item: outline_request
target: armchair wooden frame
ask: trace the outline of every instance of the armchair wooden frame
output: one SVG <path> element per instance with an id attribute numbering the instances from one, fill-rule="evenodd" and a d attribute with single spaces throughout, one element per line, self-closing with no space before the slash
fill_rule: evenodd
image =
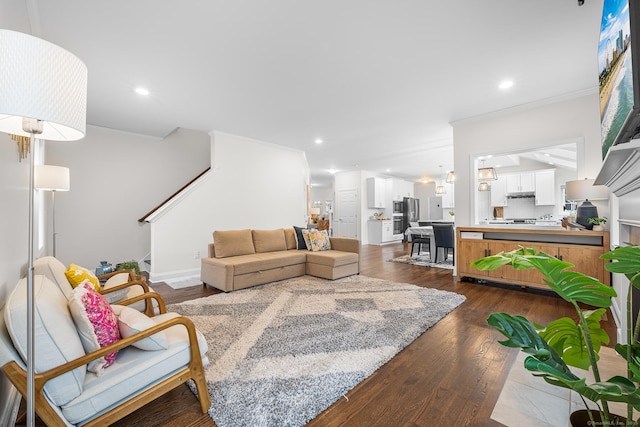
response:
<path id="1" fill-rule="evenodd" d="M 118 274 L 128 273 L 129 279 L 126 283 L 102 290 L 99 292 L 104 295 L 110 293 L 123 289 L 135 286 L 140 286 L 143 290 L 143 294 L 147 294 L 151 291 L 146 281 L 139 279 L 136 275 L 134 270 L 118 270 L 98 276 L 97 277 L 100 281 L 104 281 Z M 144 313 L 148 316 L 152 317 L 154 313 L 154 309 L 150 299 L 142 298 L 145 302 L 145 306 Z M 120 301 L 116 304 L 124 305 L 124 301 Z M 160 304 L 160 299 L 155 298 Z M 142 299 L 138 299 L 133 302 L 135 302 Z M 162 314 L 164 311 L 160 311 Z"/>
<path id="2" fill-rule="evenodd" d="M 195 327 L 192 321 L 186 317 L 180 316 L 165 321 L 119 341 L 52 369 L 35 375 L 34 405 L 37 414 L 48 427 L 62 427 L 67 425 L 45 397 L 43 387 L 50 380 L 112 352 L 123 348 L 163 330 L 176 325 L 183 325 L 187 330 L 189 339 L 191 355 L 189 365 L 132 398 L 84 424 L 82 426 L 100 426 L 109 425 L 135 411 L 158 397 L 183 384 L 189 379 L 194 380 L 202 413 L 206 413 L 211 405 Z M 27 372 L 16 361 L 11 361 L 1 368 L 7 377 L 25 399 L 27 392 Z M 153 292 L 149 292 L 118 303 L 126 305 L 147 298 L 157 298 L 162 313 L 167 312 L 161 296 Z"/>

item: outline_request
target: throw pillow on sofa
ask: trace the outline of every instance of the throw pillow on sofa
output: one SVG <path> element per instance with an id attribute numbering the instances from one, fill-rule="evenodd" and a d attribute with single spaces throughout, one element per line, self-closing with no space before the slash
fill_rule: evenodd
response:
<path id="1" fill-rule="evenodd" d="M 297 249 L 301 249 L 305 250 L 308 249 L 307 244 L 306 246 L 306 241 L 303 235 L 303 230 L 307 230 L 301 227 L 293 226 L 294 232 L 295 230 L 295 234 L 297 245 Z"/>
<path id="2" fill-rule="evenodd" d="M 327 231 L 325 230 L 320 231 L 316 229 L 308 229 L 303 231 L 303 235 L 306 243 L 309 250 L 314 252 L 327 250 L 331 250 L 330 238 Z"/>

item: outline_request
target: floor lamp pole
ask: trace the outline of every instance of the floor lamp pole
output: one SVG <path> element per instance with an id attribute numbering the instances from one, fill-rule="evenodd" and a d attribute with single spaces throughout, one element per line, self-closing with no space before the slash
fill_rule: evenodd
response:
<path id="1" fill-rule="evenodd" d="M 34 160 L 35 135 L 32 130 L 30 138 L 30 143 L 32 148 L 30 154 L 29 191 L 29 206 L 28 221 L 29 225 L 28 240 L 28 258 L 27 281 L 27 356 L 26 365 L 27 363 L 27 426 L 32 427 L 35 425 L 35 406 L 34 402 L 35 396 L 35 333 L 34 300 L 34 281 L 33 258 L 34 249 L 33 245 L 34 235 L 34 220 L 33 216 L 34 208 L 34 180 L 35 158 Z"/>
<path id="2" fill-rule="evenodd" d="M 55 259 L 56 255 L 56 239 L 57 235 L 56 230 L 55 202 L 55 198 L 56 190 L 52 190 L 52 207 L 53 237 L 53 256 Z"/>

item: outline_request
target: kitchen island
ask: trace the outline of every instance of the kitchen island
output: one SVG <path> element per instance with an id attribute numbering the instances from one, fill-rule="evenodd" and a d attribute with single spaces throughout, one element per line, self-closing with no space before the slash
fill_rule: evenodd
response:
<path id="1" fill-rule="evenodd" d="M 610 285 L 610 273 L 604 269 L 605 261 L 600 259 L 601 255 L 609 251 L 609 233 L 605 231 L 567 230 L 558 226 L 498 224 L 457 227 L 456 232 L 457 276 L 459 281 L 464 278 L 548 289 L 543 281 L 543 277 L 536 269 L 516 270 L 510 266 L 504 266 L 492 271 L 481 271 L 470 265 L 475 260 L 487 256 L 516 249 L 521 246 L 531 247 L 573 264 L 572 269 L 593 277 L 605 284 Z"/>

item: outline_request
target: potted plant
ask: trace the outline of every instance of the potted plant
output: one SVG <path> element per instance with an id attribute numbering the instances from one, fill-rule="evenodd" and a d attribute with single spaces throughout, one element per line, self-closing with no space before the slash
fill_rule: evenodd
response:
<path id="1" fill-rule="evenodd" d="M 543 274 L 545 284 L 575 308 L 578 318 L 577 322 L 570 318 L 557 319 L 545 326 L 532 323 L 523 316 L 515 316 L 505 313 L 492 313 L 487 320 L 489 325 L 508 338 L 500 343 L 508 347 L 519 348 L 528 355 L 523 365 L 535 376 L 543 377 L 545 381 L 553 385 L 573 390 L 579 394 L 586 406 L 586 399 L 598 404 L 598 411 L 587 411 L 590 425 L 618 425 L 619 419 L 609 412 L 608 402 L 622 402 L 627 404 L 627 414 L 617 414 L 625 417 L 630 425 L 637 425 L 638 420 L 633 421 L 633 409 L 640 409 L 640 345 L 637 340 L 640 329 L 640 319 L 636 319 L 635 330 L 631 331 L 631 291 L 633 287 L 640 287 L 640 246 L 627 246 L 618 248 L 600 257 L 614 262 L 605 264 L 608 271 L 626 275 L 630 282 L 627 309 L 627 344 L 617 344 L 614 350 L 625 359 L 627 369 L 619 375 L 606 380 L 600 377 L 598 365 L 600 347 L 609 343 L 609 337 L 600 324 L 601 318 L 616 295 L 614 289 L 601 283 L 595 279 L 579 272 L 568 270 L 574 265 L 530 248 L 523 248 L 482 258 L 471 264 L 481 270 L 491 270 L 508 265 L 518 269 L 536 269 Z M 569 366 L 592 370 L 595 382 L 587 385 L 585 378 L 580 378 L 570 371 Z"/>
<path id="2" fill-rule="evenodd" d="M 607 221 L 607 217 L 592 217 L 588 219 L 588 223 L 593 225 L 593 231 L 603 231 L 604 229 L 604 225 Z"/>

